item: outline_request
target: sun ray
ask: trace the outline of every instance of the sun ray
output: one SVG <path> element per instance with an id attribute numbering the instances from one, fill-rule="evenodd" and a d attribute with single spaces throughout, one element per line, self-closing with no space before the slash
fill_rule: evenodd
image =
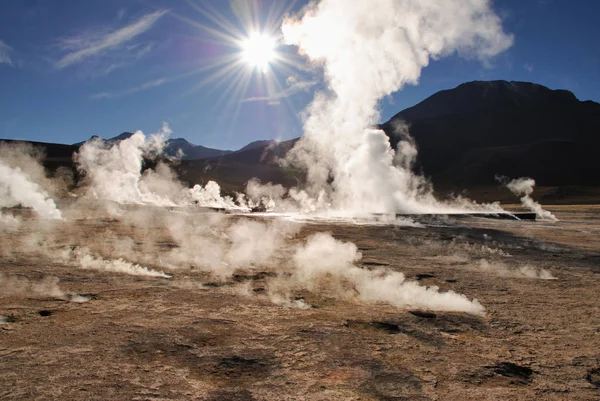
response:
<path id="1" fill-rule="evenodd" d="M 211 107 L 229 115 L 231 127 L 235 124 L 246 99 L 254 98 L 263 102 L 270 107 L 283 103 L 285 112 L 295 119 L 299 119 L 295 105 L 289 98 L 302 90 L 291 89 L 287 82 L 290 77 L 301 79 L 312 80 L 312 71 L 306 67 L 306 61 L 290 48 L 281 44 L 281 25 L 285 17 L 295 6 L 297 0 L 286 3 L 274 1 L 261 10 L 265 2 L 252 0 L 231 2 L 231 17 L 225 7 L 219 10 L 205 2 L 186 0 L 187 4 L 202 18 L 198 21 L 189 15 L 174 15 L 179 19 L 204 33 L 199 40 L 214 46 L 217 52 L 203 55 L 202 64 L 196 71 L 205 73 L 202 79 L 191 86 L 181 94 L 185 97 L 202 90 L 204 96 L 213 96 L 218 90 L 218 95 Z M 251 90 L 253 95 L 249 96 Z"/>

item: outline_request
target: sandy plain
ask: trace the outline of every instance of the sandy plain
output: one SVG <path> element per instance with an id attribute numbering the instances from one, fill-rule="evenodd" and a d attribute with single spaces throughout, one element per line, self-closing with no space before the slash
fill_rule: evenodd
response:
<path id="1" fill-rule="evenodd" d="M 600 207 L 594 206 L 559 206 L 551 208 L 560 222 L 507 221 L 473 218 L 437 218 L 417 219 L 421 227 L 318 222 L 304 223 L 289 241 L 300 243 L 313 232 L 329 231 L 336 239 L 356 243 L 363 256 L 357 265 L 365 269 L 380 268 L 403 272 L 409 280 L 474 297 L 486 308 L 486 316 L 341 300 L 324 293 L 303 291 L 291 295 L 311 307 L 304 309 L 278 305 L 265 295 L 276 272 L 271 266 L 252 265 L 238 270 L 230 277 L 218 280 L 200 269 L 168 270 L 173 278 L 134 276 L 121 273 L 84 269 L 23 247 L 40 233 L 39 222 L 24 211 L 12 211 L 24 218 L 17 229 L 0 232 L 0 271 L 4 278 L 0 290 L 0 400 L 514 400 L 600 400 Z M 52 229 L 54 246 L 86 245 L 105 258 L 112 257 L 102 244 L 106 235 L 132 239 L 142 252 L 149 238 L 156 243 L 146 249 L 177 248 L 163 226 L 147 224 L 142 229 L 118 218 L 98 216 L 67 219 Z M 79 294 L 85 302 L 71 302 L 69 297 L 45 295 L 31 284 L 44 282 L 50 277 L 59 279 L 58 285 L 65 294 Z M 549 273 L 554 279 L 522 276 L 517 269 L 524 266 Z M 264 217 L 225 216 L 229 219 L 269 220 Z M 31 283 L 22 292 L 14 289 L 15 283 Z M 275 262 L 288 263 L 285 252 Z M 163 270 L 158 262 L 149 268 Z"/>

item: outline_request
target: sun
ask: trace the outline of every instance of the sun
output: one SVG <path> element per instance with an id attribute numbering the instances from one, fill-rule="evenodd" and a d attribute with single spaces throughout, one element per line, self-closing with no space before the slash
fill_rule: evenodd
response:
<path id="1" fill-rule="evenodd" d="M 263 72 L 267 72 L 271 62 L 276 58 L 276 41 L 274 38 L 264 34 L 258 33 L 253 33 L 241 43 L 242 54 L 242 58 L 245 63 L 251 67 L 260 69 Z"/>

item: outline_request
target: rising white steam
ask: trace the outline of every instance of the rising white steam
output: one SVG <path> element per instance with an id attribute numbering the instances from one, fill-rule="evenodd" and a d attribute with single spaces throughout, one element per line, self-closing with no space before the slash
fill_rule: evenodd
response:
<path id="1" fill-rule="evenodd" d="M 528 265 L 517 267 L 510 267 L 506 264 L 501 262 L 491 262 L 485 259 L 481 259 L 479 262 L 479 270 L 503 277 L 526 278 L 530 278 L 548 280 L 552 280 L 557 279 L 549 272 L 542 268 L 538 268 Z"/>
<path id="2" fill-rule="evenodd" d="M 232 198 L 228 196 L 221 196 L 221 190 L 219 185 L 213 181 L 208 181 L 204 187 L 198 184 L 194 185 L 189 191 L 192 201 L 200 206 L 207 207 L 227 209 L 242 209 L 246 210 L 246 207 L 242 206 L 243 207 L 238 206 Z"/>
<path id="3" fill-rule="evenodd" d="M 0 212 L 0 231 L 13 231 L 17 229 L 21 223 L 21 221 L 19 218 L 9 214 L 4 214 Z"/>
<path id="4" fill-rule="evenodd" d="M 109 200 L 121 203 L 129 203 L 163 205 L 174 205 L 173 201 L 156 192 L 156 188 L 159 184 L 153 186 L 143 182 L 142 169 L 144 155 L 158 155 L 162 150 L 166 137 L 170 132 L 165 125 L 162 133 L 147 137 L 139 130 L 130 137 L 116 143 L 108 144 L 99 138 L 95 138 L 85 143 L 75 157 L 78 167 L 85 175 L 88 182 L 90 195 L 98 199 Z M 171 188 L 168 188 L 163 192 L 167 192 Z"/>
<path id="5" fill-rule="evenodd" d="M 520 198 L 522 204 L 528 208 L 540 218 L 546 220 L 559 221 L 550 211 L 544 210 L 540 204 L 531 198 L 535 185 L 535 180 L 528 178 L 521 178 L 517 179 L 514 179 L 506 184 L 507 188 L 514 194 Z M 497 177 L 498 180 L 503 181 L 504 177 Z"/>
<path id="6" fill-rule="evenodd" d="M 31 180 L 29 176 L 17 167 L 12 167 L 6 164 L 0 158 L 0 207 L 11 207 L 19 205 L 32 208 L 40 217 L 52 219 L 61 219 L 62 215 L 56 206 L 55 202 L 41 186 Z"/>
<path id="7" fill-rule="evenodd" d="M 124 204 L 142 204 L 158 206 L 178 206 L 197 205 L 206 207 L 247 210 L 246 206 L 239 207 L 231 197 L 221 196 L 220 186 L 215 181 L 209 181 L 205 186 L 197 185 L 190 189 L 185 187 L 178 179 L 176 173 L 165 162 L 158 160 L 160 156 L 168 158 L 162 154 L 166 138 L 172 133 L 167 124 L 163 124 L 161 133 L 151 135 L 147 138 L 140 130 L 128 138 L 112 143 L 96 138 L 85 143 L 76 155 L 75 160 L 80 171 L 84 172 L 88 193 L 95 199 L 106 200 Z M 157 160 L 155 168 L 143 170 L 144 158 Z"/>
<path id="8" fill-rule="evenodd" d="M 23 277 L 10 275 L 0 274 L 0 288 L 2 289 L 1 293 L 5 295 L 34 296 L 45 296 L 57 298 L 62 298 L 66 295 L 60 288 L 58 284 L 60 280 L 56 277 L 46 277 L 38 281 L 33 281 Z"/>
<path id="9" fill-rule="evenodd" d="M 308 109 L 302 138 L 290 153 L 287 161 L 304 167 L 308 170 L 309 193 L 312 198 L 327 196 L 333 207 L 339 210 L 402 213 L 448 212 L 475 207 L 471 204 L 447 207 L 435 200 L 426 181 L 412 173 L 410 168 L 416 154 L 415 146 L 405 135 L 397 150 L 391 149 L 389 140 L 383 131 L 369 128 L 379 120 L 378 101 L 408 84 L 417 84 L 421 71 L 430 61 L 454 53 L 486 61 L 511 46 L 513 37 L 503 32 L 500 19 L 493 11 L 488 0 L 459 1 L 409 0 L 369 0 L 362 1 L 324 0 L 309 4 L 298 17 L 286 19 L 282 27 L 285 42 L 296 46 L 313 64 L 323 67 L 327 90 L 317 94 Z"/>
<path id="10" fill-rule="evenodd" d="M 167 220 L 166 224 L 172 239 L 178 246 L 160 257 L 160 262 L 171 268 L 188 268 L 192 267 L 212 273 L 215 277 L 224 278 L 231 276 L 238 269 L 251 269 L 255 266 L 266 268 L 276 266 L 284 252 L 287 241 L 300 229 L 300 225 L 277 219 L 265 222 L 245 219 L 233 220 L 223 215 L 217 214 L 195 215 L 178 214 L 170 216 Z"/>
<path id="11" fill-rule="evenodd" d="M 134 264 L 121 259 L 112 259 L 108 260 L 100 257 L 92 255 L 88 248 L 79 248 L 72 252 L 74 257 L 80 268 L 87 269 L 111 272 L 122 273 L 137 276 L 145 276 L 166 278 L 170 278 L 171 276 L 160 271 L 153 270 L 138 264 Z"/>
<path id="12" fill-rule="evenodd" d="M 88 297 L 75 294 L 67 294 L 59 287 L 59 278 L 51 276 L 44 277 L 40 280 L 31 280 L 24 277 L 13 275 L 0 274 L 0 296 L 6 296 L 29 297 L 48 297 L 79 303 L 90 301 Z"/>
<path id="13" fill-rule="evenodd" d="M 383 269 L 369 270 L 360 268 L 355 265 L 362 257 L 355 244 L 338 241 L 327 233 L 318 233 L 309 237 L 305 245 L 298 248 L 293 257 L 293 261 L 296 267 L 293 278 L 299 286 L 305 287 L 310 291 L 322 293 L 349 300 L 354 299 L 369 303 L 384 302 L 401 307 L 413 307 L 447 311 L 462 311 L 476 315 L 484 315 L 484 308 L 476 299 L 470 300 L 465 296 L 452 291 L 440 292 L 438 286 L 424 287 L 413 281 L 407 281 L 402 273 Z"/>

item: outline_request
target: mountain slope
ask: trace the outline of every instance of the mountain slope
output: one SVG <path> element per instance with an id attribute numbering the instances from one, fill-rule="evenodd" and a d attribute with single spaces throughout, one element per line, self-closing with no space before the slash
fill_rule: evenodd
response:
<path id="1" fill-rule="evenodd" d="M 221 156 L 232 153 L 232 151 L 226 150 L 222 150 L 205 147 L 201 145 L 195 145 L 182 138 L 177 138 L 173 139 L 170 139 L 166 141 L 164 152 L 170 156 L 178 156 L 180 149 L 183 154 L 182 159 L 186 160 L 203 159 Z"/>
<path id="2" fill-rule="evenodd" d="M 521 82 L 491 81 L 487 82 L 476 81 L 463 84 L 454 89 L 438 92 L 417 105 L 402 111 L 380 127 L 390 136 L 393 147 L 400 139 L 394 128 L 396 123 L 407 123 L 419 149 L 419 167 L 438 184 L 446 185 L 457 184 L 469 186 L 493 184 L 495 174 L 511 176 L 532 176 L 542 185 L 600 185 L 600 165 L 595 162 L 595 150 L 600 144 L 600 104 L 591 101 L 581 102 L 570 91 L 552 90 L 540 85 Z"/>
<path id="3" fill-rule="evenodd" d="M 182 155 L 182 159 L 189 160 L 202 159 L 216 157 L 232 153 L 232 151 L 226 150 L 215 149 L 193 144 L 182 138 L 176 138 L 172 139 L 168 139 L 165 143 L 164 152 L 167 156 L 175 157 Z M 104 141 L 110 144 L 127 139 L 134 134 L 130 132 L 124 132 L 119 135 L 106 140 Z M 75 146 L 80 146 L 85 142 L 80 142 L 73 145 Z M 100 138 L 97 136 L 93 136 L 89 139 Z"/>

